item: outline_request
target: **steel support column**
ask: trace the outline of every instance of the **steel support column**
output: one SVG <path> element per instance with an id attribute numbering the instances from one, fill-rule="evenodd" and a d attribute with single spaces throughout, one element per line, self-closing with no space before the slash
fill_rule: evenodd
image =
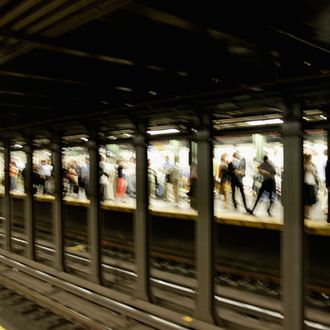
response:
<path id="1" fill-rule="evenodd" d="M 4 197 L 5 203 L 5 240 L 4 245 L 5 243 L 5 249 L 9 251 L 12 251 L 12 243 L 11 239 L 12 229 L 12 214 L 11 207 L 10 184 L 10 173 L 9 175 L 10 169 L 10 140 L 5 140 L 4 143 L 4 175 L 5 195 L 5 199 Z"/>
<path id="2" fill-rule="evenodd" d="M 214 220 L 214 207 L 213 184 L 213 146 L 211 138 L 211 120 L 210 115 L 206 114 L 200 117 L 201 125 L 197 133 L 197 207 L 198 213 L 196 227 L 196 237 L 195 241 L 196 251 L 197 278 L 198 282 L 196 312 L 196 317 L 207 322 L 213 323 L 215 319 L 214 314 L 214 235 L 215 231 Z"/>
<path id="3" fill-rule="evenodd" d="M 329 177 L 327 173 L 329 173 L 330 167 L 329 169 L 330 163 L 330 129 L 327 129 L 327 158 L 328 158 L 325 169 L 326 173 L 326 180 L 327 196 L 327 204 L 328 208 L 327 217 L 327 222 L 330 223 L 330 196 Z M 330 119 L 328 116 L 328 126 L 330 123 Z"/>
<path id="4" fill-rule="evenodd" d="M 141 122 L 136 124 L 136 133 L 134 141 L 136 153 L 136 207 L 134 223 L 135 239 L 135 243 L 137 275 L 136 291 L 135 296 L 140 299 L 148 301 L 151 299 L 150 290 L 150 276 L 149 253 L 150 231 L 150 226 L 148 214 L 149 197 L 148 190 L 148 165 L 147 154 L 146 131 L 146 124 Z"/>
<path id="5" fill-rule="evenodd" d="M 32 181 L 33 167 L 33 141 L 31 137 L 28 137 L 26 141 L 26 145 L 24 146 L 24 150 L 26 154 L 27 163 L 26 161 L 24 183 L 26 196 L 25 203 L 25 223 L 27 242 L 27 248 L 26 252 L 28 258 L 34 260 L 35 258 L 35 241 L 34 218 L 33 185 Z"/>
<path id="6" fill-rule="evenodd" d="M 101 262 L 100 233 L 100 203 L 99 180 L 99 149 L 97 135 L 97 130 L 92 129 L 90 133 L 90 138 L 87 143 L 89 152 L 90 172 L 90 188 L 89 192 L 90 206 L 88 210 L 88 244 L 89 246 L 91 266 L 90 271 L 90 277 L 91 281 L 98 283 L 102 283 Z"/>
<path id="7" fill-rule="evenodd" d="M 53 232 L 55 239 L 55 268 L 62 271 L 65 270 L 64 251 L 64 229 L 63 206 L 63 185 L 62 162 L 62 142 L 60 136 L 55 136 L 52 143 L 51 148 L 53 155 L 53 160 L 55 183 L 55 187 L 54 192 L 55 200 L 53 206 Z"/>
<path id="8" fill-rule="evenodd" d="M 301 109 L 298 103 L 288 103 L 287 113 L 283 125 L 284 163 L 284 171 L 282 188 L 283 192 L 284 208 L 284 229 L 282 235 L 282 247 L 281 251 L 282 255 L 283 293 L 284 329 L 291 330 L 300 330 L 304 328 L 304 220 L 302 200 L 303 182 L 303 142 L 301 116 Z"/>

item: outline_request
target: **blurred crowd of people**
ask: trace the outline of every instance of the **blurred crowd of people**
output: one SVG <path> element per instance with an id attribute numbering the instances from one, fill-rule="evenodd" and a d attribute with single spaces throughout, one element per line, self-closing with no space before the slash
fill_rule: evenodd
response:
<path id="1" fill-rule="evenodd" d="M 246 161 L 236 150 L 230 160 L 227 153 L 221 154 L 221 159 L 216 178 L 215 179 L 218 184 L 216 186 L 219 193 L 222 197 L 224 209 L 230 208 L 230 199 L 233 206 L 237 210 L 237 192 L 240 193 L 243 206 L 247 213 L 253 215 L 258 204 L 261 199 L 266 202 L 267 212 L 271 217 L 272 206 L 276 198 L 280 201 L 277 191 L 282 191 L 277 189 L 275 175 L 282 177 L 282 169 L 277 169 L 266 154 L 264 155 L 263 162 L 258 162 L 254 159 L 255 172 L 253 176 L 252 192 L 256 197 L 254 202 L 252 208 L 248 208 L 247 204 L 243 182 L 246 170 Z M 305 218 L 307 219 L 311 218 L 311 213 L 315 204 L 319 202 L 322 211 L 327 212 L 328 198 L 328 191 L 330 187 L 330 166 L 329 161 L 324 168 L 326 176 L 325 182 L 321 180 L 316 167 L 312 160 L 312 155 L 308 153 L 304 153 L 303 158 L 303 185 L 302 196 Z"/>
<path id="2" fill-rule="evenodd" d="M 278 169 L 265 154 L 261 163 L 254 158 L 252 166 L 254 170 L 252 187 L 245 189 L 243 180 L 246 174 L 246 159 L 240 155 L 239 151 L 235 151 L 230 158 L 226 152 L 222 154 L 219 162 L 214 172 L 215 193 L 221 197 L 221 208 L 226 209 L 238 209 L 239 203 L 247 213 L 253 215 L 261 200 L 265 202 L 267 212 L 271 217 L 273 204 L 277 197 L 280 202 L 275 176 L 282 178 L 282 169 Z M 150 201 L 161 200 L 168 202 L 177 208 L 183 199 L 193 208 L 197 209 L 197 168 L 196 163 L 192 163 L 188 172 L 181 168 L 177 156 L 171 161 L 169 156 L 165 156 L 161 165 L 154 169 L 150 160 L 148 160 L 148 188 Z M 113 201 L 126 202 L 127 198 L 135 198 L 136 190 L 136 162 L 134 157 L 127 159 L 108 157 L 102 154 L 100 160 L 99 186 L 101 201 Z M 306 218 L 310 218 L 314 205 L 319 202 L 323 211 L 327 213 L 328 199 L 328 189 L 330 185 L 330 166 L 329 161 L 325 167 L 325 181 L 320 179 L 317 168 L 313 162 L 311 153 L 304 153 L 303 173 L 304 177 L 303 186 L 303 203 Z M 85 199 L 89 199 L 90 170 L 89 157 L 80 157 L 78 161 L 74 158 L 68 159 L 62 163 L 63 185 L 64 196 Z M 50 160 L 43 159 L 38 163 L 33 163 L 33 171 L 32 176 L 33 192 L 37 194 L 54 194 L 55 187 L 53 166 Z M 9 168 L 10 186 L 11 191 L 18 191 L 19 182 L 24 185 L 26 173 L 26 168 L 19 169 L 15 161 L 11 159 Z"/>

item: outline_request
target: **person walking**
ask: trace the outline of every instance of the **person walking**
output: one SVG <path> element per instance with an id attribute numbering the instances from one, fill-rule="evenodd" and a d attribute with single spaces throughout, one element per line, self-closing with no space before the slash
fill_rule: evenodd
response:
<path id="1" fill-rule="evenodd" d="M 330 161 L 329 157 L 328 157 L 325 168 L 325 180 L 328 196 L 327 195 L 328 199 L 327 203 L 328 205 L 327 218 L 327 222 L 330 223 Z"/>
<path id="2" fill-rule="evenodd" d="M 232 161 L 228 164 L 228 171 L 229 175 L 231 178 L 232 198 L 233 204 L 235 209 L 237 209 L 236 193 L 236 189 L 237 187 L 240 191 L 242 198 L 243 203 L 245 208 L 248 213 L 251 213 L 251 211 L 247 206 L 246 201 L 243 184 L 242 180 L 245 175 L 246 163 L 245 159 L 241 157 L 238 151 L 234 152 Z"/>
<path id="3" fill-rule="evenodd" d="M 228 210 L 228 206 L 230 198 L 231 197 L 229 197 L 231 189 L 231 179 L 229 174 L 228 165 L 229 162 L 227 153 L 225 153 L 221 155 L 221 163 L 220 163 L 218 176 L 220 181 L 219 192 L 224 198 L 224 208 Z"/>
<path id="4" fill-rule="evenodd" d="M 251 211 L 252 215 L 258 203 L 264 192 L 268 193 L 269 197 L 269 206 L 267 209 L 268 215 L 271 216 L 271 207 L 274 201 L 275 196 L 276 186 L 275 179 L 276 171 L 274 167 L 271 163 L 267 155 L 265 155 L 263 159 L 263 163 L 258 168 L 259 172 L 263 177 L 263 179 L 261 187 L 260 187 L 256 201 Z"/>
<path id="5" fill-rule="evenodd" d="M 310 219 L 310 215 L 313 205 L 315 205 L 317 201 L 317 190 L 319 182 L 316 167 L 312 161 L 312 154 L 304 154 L 304 174 L 303 197 L 305 217 L 306 219 Z"/>

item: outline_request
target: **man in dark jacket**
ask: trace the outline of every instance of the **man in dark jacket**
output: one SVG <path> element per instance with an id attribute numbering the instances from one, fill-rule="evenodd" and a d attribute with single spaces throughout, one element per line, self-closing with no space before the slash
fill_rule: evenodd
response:
<path id="1" fill-rule="evenodd" d="M 240 191 L 245 209 L 249 213 L 251 213 L 251 210 L 247 208 L 246 201 L 242 180 L 245 175 L 246 163 L 245 159 L 240 156 L 239 152 L 234 152 L 232 161 L 228 164 L 228 169 L 229 173 L 228 173 L 231 179 L 232 197 L 233 204 L 236 210 L 237 206 L 237 202 L 235 197 L 236 195 L 236 189 L 237 187 Z"/>
<path id="2" fill-rule="evenodd" d="M 267 211 L 270 217 L 271 216 L 271 212 L 270 211 L 272 204 L 274 201 L 275 194 L 276 188 L 275 179 L 276 171 L 272 164 L 270 162 L 268 156 L 265 155 L 263 159 L 263 163 L 259 166 L 259 173 L 264 176 L 263 177 L 263 181 L 260 189 L 254 206 L 251 213 L 253 213 L 253 212 L 257 205 L 263 193 L 266 192 L 269 194 L 269 198 L 270 202 L 269 206 L 267 210 Z"/>
<path id="3" fill-rule="evenodd" d="M 328 192 L 328 209 L 327 218 L 327 222 L 330 223 L 330 161 L 328 157 L 325 168 L 326 185 Z"/>

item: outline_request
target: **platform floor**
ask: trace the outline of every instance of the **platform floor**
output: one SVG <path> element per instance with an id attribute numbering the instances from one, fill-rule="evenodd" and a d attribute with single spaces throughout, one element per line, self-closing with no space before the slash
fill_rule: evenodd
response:
<path id="1" fill-rule="evenodd" d="M 253 215 L 248 214 L 244 208 L 240 195 L 237 197 L 238 205 L 237 211 L 233 207 L 230 201 L 228 209 L 224 209 L 224 202 L 222 196 L 215 194 L 214 197 L 214 211 L 216 222 L 231 225 L 251 227 L 264 229 L 281 230 L 283 226 L 283 208 L 281 202 L 277 199 L 273 204 L 270 217 L 266 211 L 270 202 L 265 198 L 260 200 L 258 205 Z M 152 198 L 150 201 L 150 213 L 155 216 L 178 219 L 189 220 L 195 220 L 197 216 L 197 211 L 191 208 L 189 200 L 185 193 L 181 193 L 180 203 L 177 207 L 173 200 L 169 202 L 163 200 L 159 198 Z M 312 209 L 311 215 L 310 219 L 305 219 L 306 231 L 312 234 L 330 236 L 330 225 L 326 220 L 326 215 L 321 203 L 317 203 Z M 103 210 L 134 213 L 136 202 L 135 198 L 130 197 L 126 197 L 122 200 L 112 200 L 100 203 Z M 68 196 L 63 199 L 65 204 L 83 207 L 88 207 L 90 203 L 87 199 L 78 199 L 77 196 Z M 50 203 L 54 200 L 54 196 L 48 195 L 34 195 L 34 201 Z M 256 197 L 247 193 L 246 196 L 248 208 L 252 208 L 254 204 Z M 14 198 L 22 199 L 26 198 L 24 193 L 11 193 Z"/>

